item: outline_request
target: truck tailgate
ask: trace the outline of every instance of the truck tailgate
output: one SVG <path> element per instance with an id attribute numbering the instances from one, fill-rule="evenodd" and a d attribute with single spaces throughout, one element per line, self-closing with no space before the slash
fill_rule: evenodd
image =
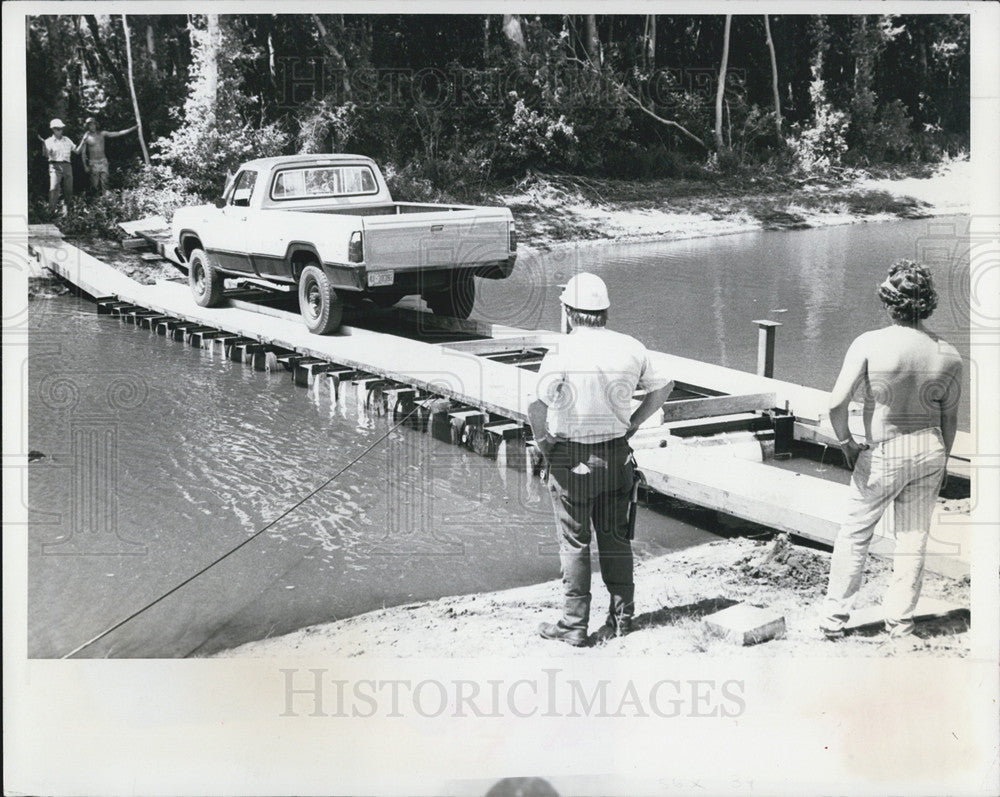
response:
<path id="1" fill-rule="evenodd" d="M 508 211 L 461 210 L 385 216 L 369 216 L 364 218 L 365 261 L 368 268 L 414 269 L 474 265 L 506 260 L 509 255 L 508 223 L 511 218 Z"/>

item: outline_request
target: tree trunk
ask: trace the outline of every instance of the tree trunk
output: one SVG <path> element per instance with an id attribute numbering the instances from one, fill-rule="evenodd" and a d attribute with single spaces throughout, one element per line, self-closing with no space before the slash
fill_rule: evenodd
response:
<path id="1" fill-rule="evenodd" d="M 137 127 L 137 132 L 145 164 L 150 166 L 150 159 L 144 139 L 142 123 L 139 107 L 135 92 L 129 28 L 126 17 L 123 13 L 122 18 L 122 23 L 124 32 L 129 85 Z"/>
<path id="2" fill-rule="evenodd" d="M 716 99 L 715 128 L 715 139 L 717 151 L 722 152 L 725 148 L 722 131 L 723 119 L 723 102 L 728 61 L 731 21 L 731 15 L 727 14 L 725 20 L 723 47 L 722 57 L 718 81 Z"/>
<path id="3" fill-rule="evenodd" d="M 101 38 L 99 26 L 95 15 L 85 15 L 85 19 L 94 41 L 98 56 L 101 62 L 112 76 L 121 95 L 124 95 L 129 91 L 121 71 L 111 58 L 104 46 Z"/>
<path id="4" fill-rule="evenodd" d="M 594 64 L 600 64 L 600 43 L 597 30 L 596 15 L 588 14 L 586 17 L 586 51 L 589 58 Z"/>
<path id="5" fill-rule="evenodd" d="M 656 66 L 656 39 L 657 35 L 656 28 L 656 15 L 648 15 L 647 20 L 645 45 L 645 52 L 646 62 L 649 69 L 655 70 Z"/>
<path id="6" fill-rule="evenodd" d="M 514 47 L 515 51 L 521 54 L 525 51 L 526 45 L 519 15 L 504 14 L 503 17 L 503 28 L 504 34 L 508 40 Z"/>
<path id="7" fill-rule="evenodd" d="M 312 19 L 320 33 L 324 45 L 336 63 L 341 73 L 342 77 L 341 82 L 344 93 L 344 100 L 350 100 L 352 92 L 346 59 L 329 34 L 319 15 L 313 14 Z M 341 28 L 344 23 L 341 17 Z"/>
<path id="8" fill-rule="evenodd" d="M 483 33 L 483 59 L 484 65 L 488 63 L 489 57 L 490 18 L 489 14 L 484 14 Z"/>
<path id="9" fill-rule="evenodd" d="M 156 49 L 155 45 L 154 32 L 152 24 L 147 24 L 145 29 L 146 39 L 146 49 L 153 71 L 158 73 L 159 71 L 156 55 Z"/>
<path id="10" fill-rule="evenodd" d="M 206 19 L 206 45 L 204 53 L 204 63 L 207 99 L 210 111 L 214 115 L 217 106 L 218 94 L 218 53 L 220 41 L 219 26 L 219 14 L 207 14 Z"/>
<path id="11" fill-rule="evenodd" d="M 775 118 L 776 132 L 779 140 L 783 143 L 782 124 L 782 119 L 777 64 L 775 50 L 772 38 L 767 14 L 764 14 L 764 21 L 767 45 L 769 49 L 772 73 L 772 87 L 774 99 Z"/>

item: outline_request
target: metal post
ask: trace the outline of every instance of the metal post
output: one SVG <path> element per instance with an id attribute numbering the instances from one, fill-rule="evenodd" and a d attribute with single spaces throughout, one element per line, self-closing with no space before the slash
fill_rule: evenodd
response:
<path id="1" fill-rule="evenodd" d="M 755 320 L 754 322 L 758 327 L 757 375 L 769 378 L 773 377 L 774 365 L 775 329 L 783 324 L 769 320 Z"/>

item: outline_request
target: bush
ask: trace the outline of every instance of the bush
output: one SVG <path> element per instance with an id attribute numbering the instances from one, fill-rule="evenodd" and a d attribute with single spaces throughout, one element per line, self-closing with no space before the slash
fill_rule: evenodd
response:
<path id="1" fill-rule="evenodd" d="M 562 114 L 556 117 L 528 108 L 523 99 L 512 93 L 511 99 L 515 102 L 509 124 L 501 129 L 501 149 L 509 167 L 519 173 L 530 166 L 544 169 L 567 167 L 575 164 L 577 139 L 572 126 Z"/>
<path id="2" fill-rule="evenodd" d="M 789 147 L 799 168 L 807 173 L 828 171 L 832 168 L 840 166 L 847 151 L 846 131 L 849 125 L 849 117 L 843 112 L 834 110 L 829 103 L 823 103 L 816 108 L 814 118 L 810 126 L 803 128 L 798 125 L 793 125 L 788 140 Z"/>
<path id="3" fill-rule="evenodd" d="M 159 215 L 170 221 L 175 210 L 184 205 L 202 204 L 205 200 L 199 195 L 188 190 L 184 180 L 162 165 L 155 165 L 132 172 L 123 188 L 110 190 L 99 196 L 76 196 L 67 208 L 67 215 L 58 221 L 58 225 L 66 236 L 109 238 L 115 240 L 125 237 L 118 226 L 119 222 L 137 220 L 148 216 Z"/>

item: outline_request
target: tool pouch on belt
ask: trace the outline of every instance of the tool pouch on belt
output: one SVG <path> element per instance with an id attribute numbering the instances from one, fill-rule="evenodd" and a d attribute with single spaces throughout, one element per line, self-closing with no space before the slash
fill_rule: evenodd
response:
<path id="1" fill-rule="evenodd" d="M 628 511 L 628 522 L 627 539 L 631 541 L 635 535 L 635 529 L 638 501 L 639 487 L 643 480 L 642 475 L 638 469 L 633 455 L 630 453 L 628 462 L 632 465 L 633 473 L 633 481 L 631 489 Z"/>

